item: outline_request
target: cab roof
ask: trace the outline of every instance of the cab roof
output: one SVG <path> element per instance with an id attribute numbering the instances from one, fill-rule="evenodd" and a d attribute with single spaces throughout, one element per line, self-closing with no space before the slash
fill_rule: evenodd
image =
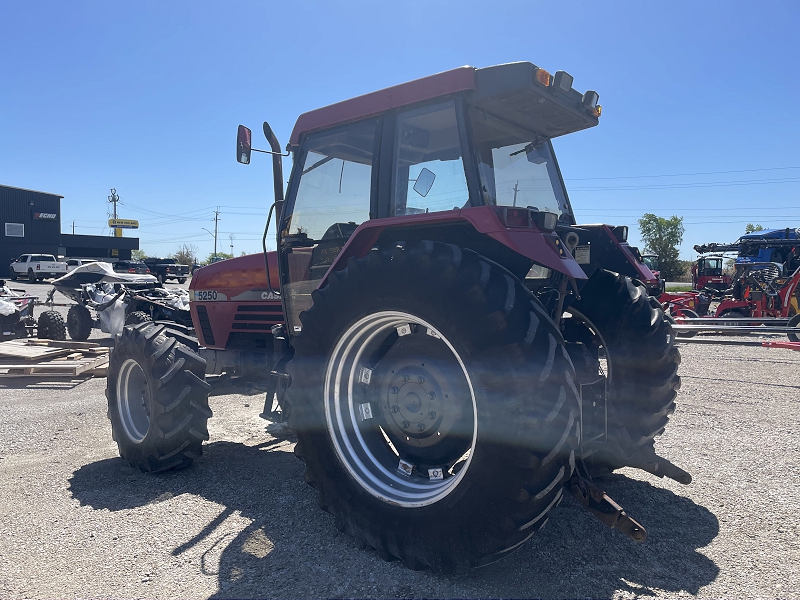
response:
<path id="1" fill-rule="evenodd" d="M 560 70 L 555 77 L 530 62 L 515 62 L 483 68 L 464 66 L 373 92 L 304 113 L 298 118 L 291 135 L 289 147 L 298 147 L 304 134 L 379 115 L 394 109 L 458 93 L 465 93 L 469 105 L 533 131 L 544 137 L 551 138 L 597 125 L 601 108 L 596 105 L 597 93 L 589 91 L 583 94 L 571 88 L 572 77 Z"/>

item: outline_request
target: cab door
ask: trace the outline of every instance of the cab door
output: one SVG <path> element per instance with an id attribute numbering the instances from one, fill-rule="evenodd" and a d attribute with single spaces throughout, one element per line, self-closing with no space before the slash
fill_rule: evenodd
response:
<path id="1" fill-rule="evenodd" d="M 297 334 L 303 329 L 298 316 L 313 305 L 311 294 L 358 225 L 375 215 L 379 147 L 380 143 L 380 119 L 372 119 L 308 135 L 302 145 L 299 157 L 294 166 L 286 207 L 283 212 L 280 236 L 280 259 L 282 263 L 282 292 L 288 328 L 291 334 Z"/>

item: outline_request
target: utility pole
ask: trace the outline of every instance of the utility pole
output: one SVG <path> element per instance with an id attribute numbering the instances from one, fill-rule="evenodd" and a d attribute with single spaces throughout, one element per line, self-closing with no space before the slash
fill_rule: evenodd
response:
<path id="1" fill-rule="evenodd" d="M 233 242 L 235 238 L 235 235 L 231 233 L 230 235 L 229 233 L 230 247 L 230 252 L 233 257 Z"/>
<path id="2" fill-rule="evenodd" d="M 217 250 L 218 228 L 218 224 L 220 211 L 218 206 L 214 213 L 214 220 L 215 224 L 214 235 L 214 256 L 217 257 Z"/>
<path id="3" fill-rule="evenodd" d="M 116 220 L 117 218 L 117 204 L 120 200 L 119 196 L 117 195 L 116 191 L 113 187 L 110 191 L 111 191 L 111 195 L 108 196 L 108 201 L 113 204 L 113 219 Z M 122 237 L 122 230 L 118 228 L 114 228 L 114 237 Z"/>
<path id="4" fill-rule="evenodd" d="M 516 207 L 517 196 L 518 190 L 518 185 L 519 181 L 517 180 L 513 189 L 514 193 L 513 202 L 512 206 Z"/>

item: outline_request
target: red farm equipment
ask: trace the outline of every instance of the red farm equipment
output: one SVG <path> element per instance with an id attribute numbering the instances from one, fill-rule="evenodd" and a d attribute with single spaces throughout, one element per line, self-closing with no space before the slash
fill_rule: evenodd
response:
<path id="1" fill-rule="evenodd" d="M 709 288 L 721 291 L 728 289 L 731 285 L 731 276 L 723 273 L 723 256 L 701 256 L 691 265 L 692 288 L 696 290 L 702 290 Z"/>
<path id="2" fill-rule="evenodd" d="M 795 330 L 800 324 L 800 315 L 797 310 L 800 297 L 800 267 L 790 276 L 780 276 L 779 265 L 772 263 L 737 263 L 732 288 L 716 293 L 708 288 L 701 292 L 665 293 L 658 298 L 668 313 L 678 321 L 678 335 L 692 335 L 701 331 L 720 331 L 730 333 L 787 333 L 789 339 L 796 342 L 800 340 Z M 708 309 L 715 299 L 717 303 L 712 312 Z"/>
<path id="3" fill-rule="evenodd" d="M 271 151 L 252 149 L 250 129 L 239 126 L 236 160 L 247 165 L 253 150 L 272 154 L 275 202 L 269 212 L 277 217 L 277 251 L 225 261 L 199 269 L 191 285 L 193 329 L 148 323 L 125 328 L 110 357 L 107 394 L 112 428 L 123 458 L 145 472 L 189 466 L 201 453 L 210 415 L 208 395 L 239 389 L 266 391 L 263 417 L 286 421 L 298 438 L 295 453 L 306 465 L 306 478 L 341 529 L 388 560 L 398 557 L 407 567 L 449 572 L 487 564 L 509 554 L 542 527 L 567 490 L 604 522 L 640 542 L 646 531 L 590 482 L 591 477 L 627 465 L 688 484 L 692 476 L 656 454 L 654 444 L 675 408 L 680 360 L 670 320 L 640 282 L 655 279 L 627 244 L 626 226 L 577 225 L 551 143 L 553 138 L 597 125 L 601 110 L 596 92 L 578 93 L 566 71 L 552 75 L 527 61 L 484 68 L 462 67 L 305 113 L 298 118 L 287 147 L 294 164 L 284 197 L 280 144 L 267 123 L 262 126 Z"/>
<path id="4" fill-rule="evenodd" d="M 661 277 L 659 256 L 656 254 L 642 254 L 642 260 L 644 263 L 650 270 L 653 274 L 655 280 L 651 282 L 644 282 L 650 295 L 657 296 L 664 293 L 666 290 L 666 281 Z"/>

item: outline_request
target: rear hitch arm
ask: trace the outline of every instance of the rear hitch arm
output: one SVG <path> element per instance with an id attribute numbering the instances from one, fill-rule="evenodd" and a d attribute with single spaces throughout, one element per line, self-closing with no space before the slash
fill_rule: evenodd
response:
<path id="1" fill-rule="evenodd" d="M 614 501 L 602 490 L 576 473 L 566 484 L 568 489 L 581 505 L 595 515 L 599 520 L 612 529 L 616 528 L 622 533 L 634 541 L 643 542 L 647 536 L 645 528 L 626 513 L 623 508 Z"/>

